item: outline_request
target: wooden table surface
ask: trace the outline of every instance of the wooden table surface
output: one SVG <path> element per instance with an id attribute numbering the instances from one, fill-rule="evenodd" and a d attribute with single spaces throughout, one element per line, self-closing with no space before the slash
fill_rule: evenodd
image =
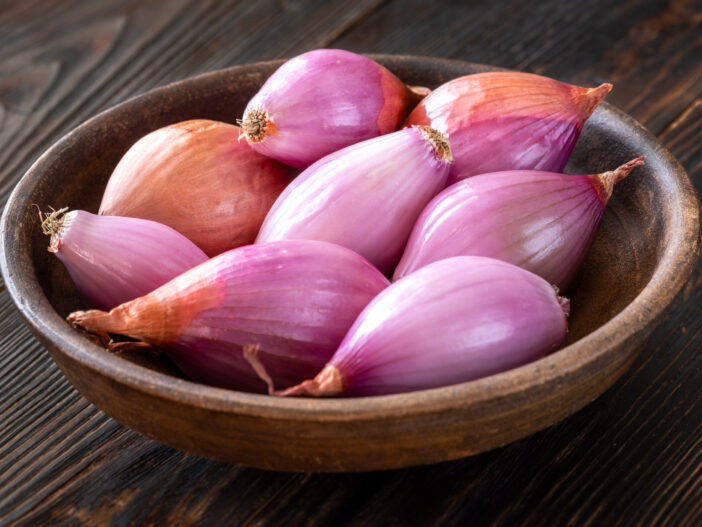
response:
<path id="1" fill-rule="evenodd" d="M 669 315 L 652 336 L 632 369 L 599 399 L 564 421 L 521 441 L 468 459 L 411 469 L 343 475 L 313 475 L 269 472 L 218 463 L 169 448 L 127 429 L 97 409 L 74 390 L 21 321 L 4 287 L 0 284 L 0 525 L 457 525 L 702 525 L 702 268 L 699 264 Z M 454 58 L 534 72 L 587 86 L 609 81 L 616 86 L 607 100 L 634 116 L 660 138 L 686 168 L 698 189 L 702 186 L 702 2 L 683 1 L 441 1 L 364 0 L 223 2 L 190 0 L 104 1 L 0 1 L 0 203 L 4 203 L 17 180 L 36 158 L 63 134 L 107 107 L 159 85 L 218 68 L 294 55 L 318 47 L 337 47 L 364 53 L 414 54 Z"/>

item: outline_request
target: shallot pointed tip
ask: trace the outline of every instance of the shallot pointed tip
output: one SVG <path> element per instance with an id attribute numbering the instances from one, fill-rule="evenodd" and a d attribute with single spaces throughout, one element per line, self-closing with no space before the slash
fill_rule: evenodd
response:
<path id="1" fill-rule="evenodd" d="M 595 176 L 599 182 L 602 188 L 601 192 L 601 196 L 605 204 L 610 198 L 613 191 L 614 185 L 629 175 L 635 167 L 644 165 L 645 156 L 640 156 L 623 164 L 614 170 L 605 172 Z"/>
<path id="2" fill-rule="evenodd" d="M 640 156 L 623 164 L 617 168 L 614 172 L 620 175 L 618 181 L 622 179 L 628 175 L 636 166 L 641 166 L 645 164 L 645 156 Z"/>
<path id="3" fill-rule="evenodd" d="M 584 91 L 583 112 L 586 120 L 600 103 L 612 89 L 613 85 L 609 83 L 604 83 L 597 87 L 588 89 Z"/>
<path id="4" fill-rule="evenodd" d="M 162 351 L 158 348 L 145 342 L 137 341 L 125 341 L 117 342 L 110 340 L 106 346 L 106 349 L 112 353 L 120 355 L 127 351 L 146 352 L 157 357 L 161 355 Z"/>
<path id="5" fill-rule="evenodd" d="M 315 378 L 311 380 L 307 380 L 297 385 L 284 390 L 272 392 L 272 395 L 284 397 L 295 396 L 330 397 L 338 395 L 343 391 L 343 379 L 340 370 L 334 365 L 327 364 Z"/>
<path id="6" fill-rule="evenodd" d="M 267 135 L 275 134 L 276 129 L 274 123 L 266 111 L 258 108 L 254 108 L 247 111 L 242 119 L 236 121 L 243 131 L 246 138 L 249 142 L 256 143 L 263 141 Z"/>
<path id="7" fill-rule="evenodd" d="M 68 322 L 74 326 L 81 328 L 83 328 L 83 321 L 85 316 L 93 310 L 85 311 L 81 310 L 70 313 L 67 317 Z"/>
<path id="8" fill-rule="evenodd" d="M 81 329 L 94 334 L 111 332 L 110 323 L 110 313 L 95 309 L 82 311 L 77 311 L 70 313 L 67 317 L 67 321 L 76 328 Z"/>
<path id="9" fill-rule="evenodd" d="M 135 316 L 128 311 L 133 302 L 128 302 L 115 308 L 108 312 L 96 309 L 84 311 L 77 311 L 68 315 L 67 319 L 73 326 L 87 331 L 91 333 L 110 333 L 123 334 L 137 338 L 138 336 L 133 331 L 129 331 L 130 323 Z M 142 313 L 142 319 L 149 319 L 148 314 Z"/>

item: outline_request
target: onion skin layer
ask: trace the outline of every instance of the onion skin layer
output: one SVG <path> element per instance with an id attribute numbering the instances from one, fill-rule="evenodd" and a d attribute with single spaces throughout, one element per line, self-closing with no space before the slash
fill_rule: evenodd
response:
<path id="1" fill-rule="evenodd" d="M 103 215 L 136 217 L 160 222 L 177 230 L 196 244 L 210 257 L 233 248 L 252 243 L 268 210 L 291 179 L 291 169 L 254 151 L 243 141 L 239 141 L 240 130 L 237 126 L 209 120 L 190 120 L 159 129 L 138 140 L 122 158 L 110 177 L 98 212 Z"/>
<path id="2" fill-rule="evenodd" d="M 49 232 L 52 236 L 49 248 L 65 265 L 78 290 L 92 306 L 102 309 L 109 309 L 150 292 L 191 268 L 207 260 L 207 256 L 187 238 L 171 228 L 153 221 L 123 217 L 99 216 L 80 210 L 73 210 L 57 220 L 56 232 Z"/>
<path id="3" fill-rule="evenodd" d="M 436 137 L 437 143 L 431 143 L 431 133 L 420 127 L 412 127 L 353 145 L 320 160 L 302 173 L 283 192 L 271 209 L 262 225 L 256 244 L 285 239 L 312 239 L 328 241 L 350 248 L 366 258 L 383 272 L 390 273 L 398 261 L 416 219 L 430 199 L 443 188 L 450 164 L 450 148 L 442 137 Z"/>
<path id="4" fill-rule="evenodd" d="M 508 171 L 475 176 L 459 182 L 444 190 L 429 203 L 415 224 L 401 260 L 395 271 L 394 280 L 399 279 L 430 263 L 449 257 L 463 255 L 485 256 L 500 259 L 527 269 L 562 289 L 567 287 L 586 255 L 596 234 L 614 184 L 628 175 L 634 167 L 644 164 L 642 158 L 636 158 L 612 171 L 593 175 L 568 175 L 535 171 Z"/>
<path id="5" fill-rule="evenodd" d="M 256 348 L 259 361 L 278 386 L 290 386 L 316 374 L 332 355 L 357 316 L 366 305 L 390 283 L 365 259 L 345 248 L 319 241 L 283 241 L 262 245 L 252 245 L 228 251 L 188 271 L 149 294 L 117 307 L 108 313 L 98 310 L 74 312 L 67 318 L 72 324 L 94 333 L 105 332 L 123 334 L 163 349 L 185 374 L 197 381 L 221 387 L 262 392 L 267 388 L 244 355 L 244 348 Z"/>
<path id="6" fill-rule="evenodd" d="M 468 381 L 507 370 L 537 359 L 556 349 L 565 339 L 569 305 L 544 279 L 508 263 L 484 257 L 460 256 L 433 263 L 393 284 L 377 296 L 362 312 L 329 362 L 316 377 L 276 395 L 351 396 L 391 394 L 431 388 Z"/>
<path id="7" fill-rule="evenodd" d="M 489 72 L 470 75 L 454 79 L 440 86 L 420 102 L 405 121 L 405 125 L 428 125 L 448 135 L 451 142 L 455 159 L 447 183 L 447 187 L 462 179 L 484 173 L 519 169 L 558 172 L 563 170 L 585 122 L 599 103 L 612 88 L 612 84 L 603 84 L 596 88 L 589 89 L 571 85 L 538 75 L 514 72 Z"/>
<path id="8" fill-rule="evenodd" d="M 388 70 L 369 58 L 346 51 L 335 49 L 321 49 L 311 51 L 290 59 L 271 75 L 260 90 L 248 103 L 241 124 L 247 139 L 255 150 L 291 166 L 303 169 L 325 156 L 350 145 L 397 130 L 409 112 L 421 97 L 410 89 Z"/>

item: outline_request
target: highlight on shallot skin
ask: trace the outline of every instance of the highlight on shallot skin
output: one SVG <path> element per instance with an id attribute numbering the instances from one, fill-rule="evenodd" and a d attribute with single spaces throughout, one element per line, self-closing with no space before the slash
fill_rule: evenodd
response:
<path id="1" fill-rule="evenodd" d="M 163 350 L 184 373 L 193 380 L 220 387 L 262 392 L 266 386 L 249 362 L 247 353 L 256 349 L 256 359 L 278 386 L 291 386 L 317 373 L 332 355 L 362 309 L 389 284 L 388 280 L 364 258 L 345 248 L 321 241 L 298 240 L 246 246 L 223 253 L 182 274 L 148 294 L 119 306 L 108 312 L 97 310 L 73 312 L 67 319 L 75 326 L 96 334 L 109 333 L 125 335 Z"/>
<path id="2" fill-rule="evenodd" d="M 568 286 L 594 239 L 615 183 L 622 180 L 636 167 L 644 164 L 643 157 L 638 157 L 613 170 L 598 174 L 582 175 L 569 175 L 537 171 L 508 171 L 480 175 L 458 182 L 437 195 L 425 208 L 414 227 L 401 260 L 395 271 L 394 280 L 399 279 L 430 263 L 449 257 L 463 255 L 488 256 L 515 264 L 539 275 L 549 282 L 563 289 Z"/>
<path id="3" fill-rule="evenodd" d="M 49 251 L 62 261 L 81 295 L 93 306 L 102 309 L 108 309 L 148 293 L 189 269 L 207 260 L 205 253 L 184 236 L 171 228 L 153 221 L 124 217 L 100 216 L 81 210 L 70 211 L 65 208 L 47 213 L 40 213 L 41 225 L 44 234 L 50 236 Z"/>
<path id="4" fill-rule="evenodd" d="M 250 100 L 240 121 L 244 136 L 255 150 L 291 166 L 303 169 L 325 156 L 350 145 L 397 130 L 411 109 L 421 97 L 380 64 L 366 57 L 339 49 L 318 49 L 300 55 L 289 60 L 270 76 L 258 93 Z"/>
<path id="5" fill-rule="evenodd" d="M 396 282 L 379 294 L 360 314 L 332 358 L 315 377 L 289 389 L 277 391 L 269 384 L 269 393 L 286 396 L 355 396 L 393 394 L 450 385 L 492 375 L 538 359 L 560 346 L 566 336 L 569 301 L 559 295 L 549 283 L 532 273 L 508 263 L 484 257 L 460 256 L 435 262 Z"/>
<path id="6" fill-rule="evenodd" d="M 452 158 L 449 142 L 444 135 L 428 127 L 411 127 L 348 147 L 323 158 L 303 172 L 285 189 L 266 216 L 255 243 L 286 239 L 312 239 L 328 241 L 350 248 L 366 258 L 383 272 L 390 273 L 399 260 L 414 223 L 424 207 L 444 186 Z"/>
<path id="7" fill-rule="evenodd" d="M 166 126 L 148 134 L 135 143 L 122 158 L 110 177 L 99 210 L 100 215 L 134 217 L 153 220 L 168 225 L 187 237 L 210 256 L 253 242 L 268 210 L 291 179 L 291 169 L 251 149 L 245 141 L 239 141 L 240 130 L 237 126 L 215 121 L 197 119 Z"/>
<path id="8" fill-rule="evenodd" d="M 594 88 L 583 88 L 538 75 L 516 72 L 489 72 L 469 75 L 451 80 L 437 88 L 421 101 L 406 120 L 405 125 L 428 125 L 448 135 L 451 141 L 455 162 L 451 169 L 447 185 L 474 175 L 505 170 L 529 169 L 553 172 L 562 171 L 587 119 L 613 86 L 607 83 Z"/>

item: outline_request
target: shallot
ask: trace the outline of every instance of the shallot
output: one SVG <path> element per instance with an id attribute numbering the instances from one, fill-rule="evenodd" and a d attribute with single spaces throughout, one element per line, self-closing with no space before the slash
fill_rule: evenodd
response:
<path id="1" fill-rule="evenodd" d="M 316 377 L 281 392 L 275 392 L 273 384 L 269 382 L 269 392 L 278 395 L 347 396 L 391 394 L 431 388 L 468 381 L 507 370 L 537 359 L 556 349 L 565 339 L 569 304 L 546 281 L 530 272 L 508 263 L 484 257 L 460 256 L 435 262 L 396 282 L 382 292 L 364 309 L 346 335 L 338 350 Z"/>
<path id="2" fill-rule="evenodd" d="M 305 53 L 285 62 L 265 83 L 258 93 L 250 100 L 240 121 L 245 138 L 255 150 L 289 165 L 303 169 L 325 156 L 352 144 L 397 130 L 413 106 L 422 97 L 410 89 L 391 72 L 371 59 L 347 51 L 335 49 L 319 49 Z"/>
<path id="3" fill-rule="evenodd" d="M 421 101 L 406 120 L 405 125 L 428 125 L 448 135 L 451 141 L 455 161 L 447 181 L 447 186 L 473 175 L 504 170 L 529 169 L 556 172 L 562 171 L 578 138 L 584 123 L 600 102 L 612 88 L 612 84 L 603 84 L 596 88 L 583 88 L 538 75 L 514 72 L 489 72 L 470 75 L 451 80 L 437 88 Z"/>
<path id="4" fill-rule="evenodd" d="M 588 175 L 568 175 L 536 171 L 508 171 L 475 176 L 452 185 L 434 198 L 422 213 L 413 230 L 402 258 L 395 271 L 394 278 L 398 279 L 429 263 L 453 256 L 465 255 L 488 256 L 509 262 L 536 273 L 552 284 L 565 289 L 583 260 L 594 238 L 615 183 L 627 176 L 635 167 L 643 164 L 643 156 L 623 164 L 613 171 Z"/>
<path id="5" fill-rule="evenodd" d="M 413 127 L 359 143 L 323 158 L 303 172 L 288 186 L 275 203 L 263 222 L 256 243 L 285 239 L 313 239 L 329 241 L 352 249 L 365 257 L 382 271 L 390 273 L 398 261 L 413 225 L 426 204 L 443 188 L 452 158 L 449 143 L 443 135 L 428 127 Z"/>
<path id="6" fill-rule="evenodd" d="M 124 217 L 98 216 L 82 210 L 68 211 L 64 208 L 41 216 L 43 232 L 51 237 L 48 250 L 56 255 L 64 264 L 78 290 L 92 306 L 102 309 L 108 309 L 148 293 L 189 269 L 207 260 L 207 256 L 188 239 L 171 228 L 153 221 Z"/>
<path id="7" fill-rule="evenodd" d="M 264 386 L 245 356 L 245 350 L 253 352 L 276 384 L 290 386 L 312 376 L 327 362 L 362 309 L 389 284 L 388 280 L 364 258 L 345 248 L 321 241 L 283 241 L 260 245 L 251 245 L 228 251 L 182 274 L 149 294 L 114 308 L 109 313 L 97 310 L 73 312 L 68 318 L 71 323 L 89 332 L 122 334 L 162 349 L 186 375 L 197 381 L 228 388 L 262 391 Z"/>
<path id="8" fill-rule="evenodd" d="M 135 143 L 122 158 L 109 179 L 99 211 L 102 215 L 135 217 L 157 221 L 172 227 L 195 243 L 210 257 L 230 249 L 252 243 L 268 210 L 291 179 L 290 169 L 275 161 L 254 151 L 244 142 L 237 141 L 241 130 L 234 125 L 208 120 L 191 120 L 164 127 L 148 134 Z"/>

